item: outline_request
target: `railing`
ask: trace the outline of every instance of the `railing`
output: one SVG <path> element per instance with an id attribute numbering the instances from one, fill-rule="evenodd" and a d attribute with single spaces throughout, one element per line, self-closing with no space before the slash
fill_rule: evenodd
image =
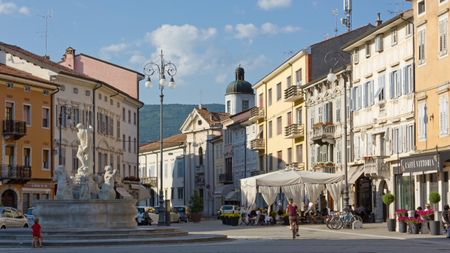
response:
<path id="1" fill-rule="evenodd" d="M 232 174 L 228 173 L 221 173 L 223 174 L 219 174 L 219 182 L 222 183 L 233 182 L 233 178 Z"/>
<path id="2" fill-rule="evenodd" d="M 144 177 L 140 179 L 142 184 L 143 185 L 149 187 L 156 187 L 157 185 L 157 177 Z"/>
<path id="3" fill-rule="evenodd" d="M 302 124 L 292 124 L 285 127 L 285 138 L 297 138 L 303 136 L 304 136 L 304 125 Z"/>
<path id="4" fill-rule="evenodd" d="M 205 171 L 205 169 L 203 165 L 199 165 L 195 166 L 195 172 L 198 173 L 204 173 Z"/>
<path id="5" fill-rule="evenodd" d="M 18 136 L 14 139 L 17 139 L 21 137 L 26 134 L 27 126 L 26 128 L 26 123 L 25 121 L 5 120 L 3 122 L 3 135 L 11 135 Z"/>
<path id="6" fill-rule="evenodd" d="M 389 170 L 388 166 L 384 163 L 382 158 L 366 157 L 364 157 L 364 171 L 367 172 L 387 171 Z"/>
<path id="7" fill-rule="evenodd" d="M 327 138 L 332 137 L 333 139 L 335 131 L 335 127 L 336 126 L 332 125 L 323 124 L 318 126 L 313 127 L 313 140 Z"/>
<path id="8" fill-rule="evenodd" d="M 305 164 L 303 162 L 301 163 L 294 162 L 286 165 L 288 167 L 298 168 L 296 169 L 304 170 L 305 168 Z"/>
<path id="9" fill-rule="evenodd" d="M 1 167 L 0 174 L 0 178 L 13 179 L 22 179 L 31 178 L 31 166 L 23 165 L 2 165 Z"/>
<path id="10" fill-rule="evenodd" d="M 285 102 L 292 102 L 303 98 L 303 94 L 301 91 L 300 86 L 294 85 L 285 90 Z"/>
<path id="11" fill-rule="evenodd" d="M 257 107 L 253 107 L 250 111 L 250 116 L 249 120 L 258 120 L 264 117 L 264 109 L 262 108 Z"/>
<path id="12" fill-rule="evenodd" d="M 265 148 L 264 139 L 253 139 L 255 140 L 251 140 L 250 144 L 250 148 L 253 150 L 265 149 L 263 148 Z"/>

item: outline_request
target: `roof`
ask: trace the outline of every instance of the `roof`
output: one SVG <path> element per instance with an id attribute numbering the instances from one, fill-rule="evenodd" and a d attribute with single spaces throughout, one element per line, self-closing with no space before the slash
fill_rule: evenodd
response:
<path id="1" fill-rule="evenodd" d="M 252 94 L 253 96 L 254 92 L 251 83 L 247 82 L 249 81 L 241 80 L 234 80 L 236 81 L 232 81 L 227 87 L 226 91 L 226 95 L 231 94 Z"/>
<path id="2" fill-rule="evenodd" d="M 107 61 L 100 59 L 97 58 L 92 56 L 81 53 L 77 55 L 75 55 L 75 57 L 80 56 L 84 56 L 95 60 L 98 61 L 102 62 L 106 64 L 112 65 L 112 66 L 120 68 L 137 74 L 143 77 L 145 77 L 145 75 L 141 73 L 131 69 L 123 67 L 124 66 L 117 65 Z"/>
<path id="3" fill-rule="evenodd" d="M 187 136 L 186 134 L 179 134 L 163 139 L 163 148 L 164 148 L 181 145 L 185 142 L 186 142 Z M 154 150 L 159 150 L 160 148 L 160 139 L 156 141 L 150 142 L 146 144 L 139 146 L 139 152 L 149 151 Z"/>
<path id="4" fill-rule="evenodd" d="M 55 90 L 58 85 L 56 83 L 37 77 L 30 74 L 16 69 L 2 64 L 0 64 L 0 74 L 3 74 L 21 78 L 30 80 L 40 82 L 47 84 L 49 84 L 55 86 Z"/>
<path id="5" fill-rule="evenodd" d="M 228 117 L 229 117 L 229 113 L 213 112 L 208 111 L 206 108 L 198 109 L 200 108 L 194 108 L 205 121 L 206 121 L 211 125 L 220 124 L 220 121 Z"/>
<path id="6" fill-rule="evenodd" d="M 396 21 L 400 19 L 403 19 L 403 17 L 408 18 L 406 19 L 413 17 L 413 13 L 412 9 L 409 9 L 409 10 L 402 12 L 394 17 L 370 30 L 353 40 L 347 43 L 341 47 L 341 50 L 344 51 L 344 49 L 349 47 L 361 40 L 377 32 L 390 25 Z"/>
<path id="7" fill-rule="evenodd" d="M 310 46 L 313 47 L 319 45 L 319 44 L 327 42 L 327 41 L 335 39 L 346 35 L 350 33 L 352 33 L 361 29 L 363 29 L 370 26 L 374 26 L 372 24 L 368 23 L 367 25 L 363 26 L 360 27 L 346 32 L 341 34 L 324 40 L 316 43 Z"/>
<path id="8" fill-rule="evenodd" d="M 326 79 L 329 73 L 326 74 L 315 79 L 301 86 L 302 89 L 305 89 L 324 79 Z M 341 67 L 337 69 L 335 69 L 332 71 L 335 75 L 336 74 L 344 70 L 344 66 Z M 347 65 L 347 69 L 346 70 L 349 75 L 350 75 L 351 69 L 352 68 Z"/>

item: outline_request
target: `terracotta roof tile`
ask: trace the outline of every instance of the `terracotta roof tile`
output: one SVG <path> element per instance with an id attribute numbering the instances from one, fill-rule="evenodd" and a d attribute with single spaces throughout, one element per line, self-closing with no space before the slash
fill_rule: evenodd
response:
<path id="1" fill-rule="evenodd" d="M 185 142 L 186 142 L 187 136 L 186 134 L 179 134 L 177 135 L 176 135 L 163 139 L 163 147 L 168 147 Z M 160 141 L 158 140 L 156 141 L 150 142 L 146 144 L 139 146 L 139 152 L 147 151 L 150 150 L 159 149 L 160 147 Z"/>
<path id="2" fill-rule="evenodd" d="M 54 85 L 56 89 L 57 84 L 47 80 L 37 77 L 25 72 L 9 67 L 5 65 L 0 64 L 0 74 L 3 74 L 12 76 L 40 82 L 47 84 Z"/>
<path id="3" fill-rule="evenodd" d="M 206 108 L 198 109 L 200 108 L 195 108 L 202 118 L 206 120 L 210 125 L 220 124 L 220 121 L 230 116 L 230 114 L 229 113 L 213 112 L 208 111 Z"/>

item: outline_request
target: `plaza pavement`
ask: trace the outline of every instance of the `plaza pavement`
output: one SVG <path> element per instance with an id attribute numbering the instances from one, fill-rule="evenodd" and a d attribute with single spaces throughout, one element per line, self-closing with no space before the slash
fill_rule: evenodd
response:
<path id="1" fill-rule="evenodd" d="M 366 253 L 373 252 L 393 252 L 397 253 L 408 252 L 419 252 L 423 253 L 436 252 L 450 252 L 450 239 L 441 236 L 401 234 L 397 232 L 388 232 L 386 224 L 364 224 L 364 228 L 356 230 L 344 229 L 338 231 L 330 230 L 323 224 L 309 225 L 300 225 L 300 238 L 293 240 L 289 227 L 284 225 L 266 226 L 243 226 L 233 227 L 224 225 L 218 220 L 205 220 L 198 224 L 190 223 L 172 224 L 172 226 L 179 226 L 183 231 L 187 231 L 191 234 L 226 234 L 230 239 L 225 242 L 159 245 L 115 246 L 70 247 L 58 248 L 28 249 L 2 248 L 0 252 L 51 252 L 84 253 L 93 252 L 97 253 L 156 252 L 173 253 L 185 252 L 189 253 L 204 252 L 218 253 L 233 252 L 243 252 L 247 253 L 254 252 L 260 253 L 271 252 L 362 252 Z"/>

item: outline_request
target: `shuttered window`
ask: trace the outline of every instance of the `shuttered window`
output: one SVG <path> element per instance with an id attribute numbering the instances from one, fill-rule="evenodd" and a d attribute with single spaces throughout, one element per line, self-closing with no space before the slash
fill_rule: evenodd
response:
<path id="1" fill-rule="evenodd" d="M 298 86 L 302 85 L 302 70 L 300 67 L 300 69 L 296 71 L 296 85 Z"/>
<path id="2" fill-rule="evenodd" d="M 341 141 L 338 141 L 336 144 L 336 162 L 337 164 L 341 164 L 342 162 L 342 152 L 341 152 L 342 150 Z"/>
<path id="3" fill-rule="evenodd" d="M 426 133 L 427 131 L 425 121 L 426 120 L 425 117 L 426 104 L 425 103 L 421 103 L 418 107 L 419 107 L 419 113 L 418 124 L 418 128 L 419 134 L 418 132 L 419 140 L 426 139 Z"/>
<path id="4" fill-rule="evenodd" d="M 311 148 L 311 166 L 315 161 L 316 163 L 315 158 L 315 146 L 314 144 Z"/>
<path id="5" fill-rule="evenodd" d="M 282 96 L 282 94 L 281 83 L 278 83 L 277 86 L 277 101 L 281 100 Z"/>
<path id="6" fill-rule="evenodd" d="M 314 121 L 314 108 L 311 108 L 310 113 L 311 111 L 310 115 L 311 119 L 311 130 L 313 127 L 315 122 Z"/>
<path id="7" fill-rule="evenodd" d="M 303 163 L 303 144 L 299 144 L 301 145 L 297 145 L 296 148 L 296 159 L 297 163 Z"/>
<path id="8" fill-rule="evenodd" d="M 324 106 L 320 105 L 318 107 L 318 123 L 323 123 L 323 107 Z"/>
<path id="9" fill-rule="evenodd" d="M 337 98 L 336 103 L 336 123 L 339 123 L 341 120 L 341 98 Z"/>
<path id="10" fill-rule="evenodd" d="M 354 64 L 358 64 L 359 62 L 359 47 L 358 47 L 354 49 L 353 54 L 353 60 Z"/>
<path id="11" fill-rule="evenodd" d="M 354 148 L 355 160 L 359 160 L 360 158 L 360 138 L 359 136 L 355 136 L 354 139 Z"/>
<path id="12" fill-rule="evenodd" d="M 288 126 L 292 124 L 292 112 L 288 112 L 287 115 L 287 124 Z"/>
<path id="13" fill-rule="evenodd" d="M 268 90 L 268 106 L 271 106 L 272 104 L 272 88 Z"/>
<path id="14" fill-rule="evenodd" d="M 290 75 L 288 78 L 287 76 L 286 83 L 286 88 L 288 88 L 292 86 L 291 77 Z"/>
<path id="15" fill-rule="evenodd" d="M 282 133 L 282 118 L 281 116 L 277 118 L 277 135 L 283 134 Z"/>
<path id="16" fill-rule="evenodd" d="M 444 95 L 445 96 L 441 96 L 439 100 L 439 123 L 440 135 L 448 135 L 448 119 L 449 121 L 448 114 L 448 106 L 449 108 L 448 101 L 448 97 Z"/>
<path id="17" fill-rule="evenodd" d="M 282 167 L 282 151 L 278 151 L 277 154 L 277 169 L 281 169 Z"/>
<path id="18" fill-rule="evenodd" d="M 426 29 L 421 29 L 423 30 L 418 31 L 418 35 L 417 39 L 418 43 L 418 63 L 420 64 L 424 64 L 426 61 Z"/>
<path id="19" fill-rule="evenodd" d="M 288 148 L 287 151 L 287 163 L 290 164 L 292 163 L 292 148 Z"/>
<path id="20" fill-rule="evenodd" d="M 446 17 L 445 19 L 441 19 L 438 24 L 439 28 L 439 56 L 442 56 L 447 54 L 448 52 L 448 20 Z"/>
<path id="21" fill-rule="evenodd" d="M 272 121 L 269 121 L 268 124 L 268 137 L 271 138 L 272 138 L 272 130 L 273 132 L 272 125 Z"/>

